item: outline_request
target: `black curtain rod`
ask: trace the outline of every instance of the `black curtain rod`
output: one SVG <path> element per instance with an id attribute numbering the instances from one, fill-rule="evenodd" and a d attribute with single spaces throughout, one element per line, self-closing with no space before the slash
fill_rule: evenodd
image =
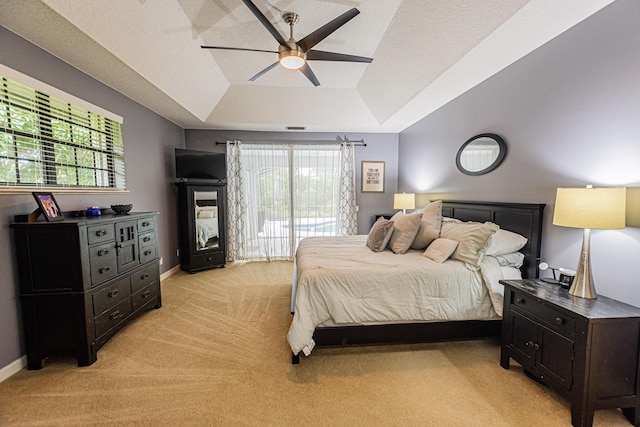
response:
<path id="1" fill-rule="evenodd" d="M 247 143 L 276 143 L 281 144 L 304 143 L 340 143 L 338 144 L 350 143 L 356 146 L 361 146 L 366 147 L 367 145 L 362 138 L 361 140 L 352 141 L 350 140 L 341 141 L 323 140 L 302 140 L 293 142 L 289 141 L 271 140 L 243 140 L 240 142 Z M 215 145 L 226 145 L 226 142 L 215 141 Z"/>

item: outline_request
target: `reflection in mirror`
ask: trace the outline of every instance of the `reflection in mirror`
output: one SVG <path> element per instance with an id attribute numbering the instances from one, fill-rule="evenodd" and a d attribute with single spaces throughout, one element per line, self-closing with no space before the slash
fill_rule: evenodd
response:
<path id="1" fill-rule="evenodd" d="M 504 141 L 500 136 L 493 134 L 480 134 L 468 140 L 460 149 L 457 154 L 456 160 L 456 164 L 459 170 L 468 175 L 481 175 L 489 172 L 496 168 L 502 161 L 506 154 L 506 145 Z"/>
<path id="2" fill-rule="evenodd" d="M 218 207 L 217 199 L 218 191 L 194 191 L 194 202 L 195 210 L 194 214 L 196 225 L 195 229 L 196 235 L 196 250 L 205 250 L 219 247 L 219 230 Z"/>

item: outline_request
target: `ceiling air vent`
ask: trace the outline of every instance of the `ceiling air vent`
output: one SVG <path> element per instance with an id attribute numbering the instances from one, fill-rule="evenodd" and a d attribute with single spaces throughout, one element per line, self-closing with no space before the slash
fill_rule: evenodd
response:
<path id="1" fill-rule="evenodd" d="M 286 129 L 290 131 L 301 131 L 305 130 L 305 126 L 286 126 Z"/>

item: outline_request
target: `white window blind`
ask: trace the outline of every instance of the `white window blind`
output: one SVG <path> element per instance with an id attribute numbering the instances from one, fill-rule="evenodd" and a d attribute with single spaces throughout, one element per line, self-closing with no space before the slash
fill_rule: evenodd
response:
<path id="1" fill-rule="evenodd" d="M 0 74 L 0 187 L 19 188 L 50 188 L 126 190 L 125 178 L 124 149 L 121 132 L 121 123 L 97 113 L 6 77 Z"/>

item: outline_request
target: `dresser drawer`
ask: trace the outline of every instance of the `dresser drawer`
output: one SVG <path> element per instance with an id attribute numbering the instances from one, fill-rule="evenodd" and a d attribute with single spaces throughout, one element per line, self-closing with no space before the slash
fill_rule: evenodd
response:
<path id="1" fill-rule="evenodd" d="M 93 287 L 108 280 L 116 276 L 118 273 L 117 259 L 114 257 L 105 259 L 100 262 L 91 263 L 91 281 Z"/>
<path id="2" fill-rule="evenodd" d="M 518 310 L 532 315 L 560 332 L 563 332 L 572 336 L 575 331 L 576 322 L 575 318 L 567 316 L 551 307 L 541 303 L 531 296 L 515 291 L 511 295 L 511 301 L 512 307 Z"/>
<path id="3" fill-rule="evenodd" d="M 132 313 L 132 307 L 130 298 L 127 299 L 111 309 L 95 318 L 96 337 L 99 337 L 124 320 Z"/>
<path id="4" fill-rule="evenodd" d="M 157 247 L 155 246 L 149 246 L 145 247 L 141 247 L 140 250 L 140 263 L 143 264 L 148 262 L 151 261 L 157 257 Z"/>
<path id="5" fill-rule="evenodd" d="M 139 235 L 139 245 L 140 247 L 149 246 L 155 245 L 156 241 L 155 234 L 153 233 L 145 233 Z"/>
<path id="6" fill-rule="evenodd" d="M 108 223 L 105 224 L 95 225 L 87 227 L 88 239 L 89 246 L 98 243 L 113 241 L 115 238 L 115 233 L 113 225 L 114 224 Z"/>
<path id="7" fill-rule="evenodd" d="M 116 256 L 116 251 L 115 244 L 112 242 L 100 245 L 89 246 L 89 257 L 91 265 L 103 264 L 105 260 L 112 258 Z"/>
<path id="8" fill-rule="evenodd" d="M 159 283 L 157 280 L 147 287 L 141 290 L 132 296 L 133 311 L 135 311 L 149 302 L 153 300 L 159 295 Z"/>
<path id="9" fill-rule="evenodd" d="M 126 277 L 108 285 L 99 291 L 93 294 L 93 305 L 94 315 L 99 315 L 126 299 L 130 297 L 130 277 Z"/>
<path id="10" fill-rule="evenodd" d="M 153 231 L 154 229 L 154 219 L 150 217 L 148 218 L 144 218 L 138 219 L 137 224 L 137 229 L 138 233 L 143 233 L 149 231 Z"/>
<path id="11" fill-rule="evenodd" d="M 131 292 L 136 293 L 146 287 L 153 282 L 158 280 L 158 272 L 157 263 L 151 263 L 146 267 L 137 271 L 131 275 Z"/>

